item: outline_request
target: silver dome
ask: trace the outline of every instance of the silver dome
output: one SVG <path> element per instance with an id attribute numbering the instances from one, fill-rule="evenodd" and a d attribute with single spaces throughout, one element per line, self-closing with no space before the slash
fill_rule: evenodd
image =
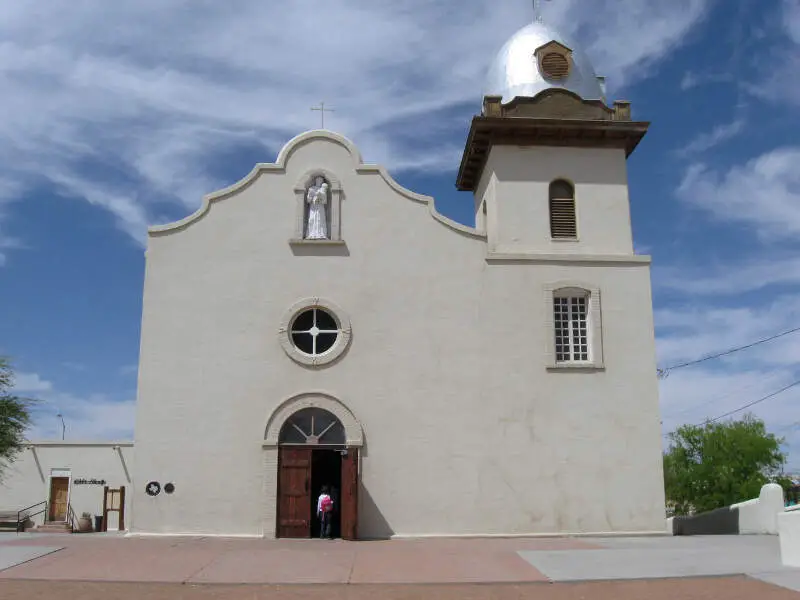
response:
<path id="1" fill-rule="evenodd" d="M 483 95 L 502 96 L 502 103 L 508 103 L 516 97 L 534 97 L 542 91 L 553 88 L 564 88 L 577 94 L 584 100 L 606 100 L 603 87 L 586 55 L 570 40 L 539 22 L 534 22 L 516 32 L 504 45 L 490 67 Z M 572 50 L 573 66 L 568 78 L 557 81 L 548 81 L 541 75 L 535 55 L 535 50 L 552 41 L 556 41 Z"/>

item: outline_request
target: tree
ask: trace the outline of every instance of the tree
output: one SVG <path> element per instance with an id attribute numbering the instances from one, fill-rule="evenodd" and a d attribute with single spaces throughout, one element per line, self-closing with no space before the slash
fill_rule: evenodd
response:
<path id="1" fill-rule="evenodd" d="M 24 435 L 31 422 L 30 410 L 33 400 L 16 396 L 11 393 L 14 385 L 14 373 L 6 358 L 0 357 L 0 479 L 7 464 L 12 463 L 23 446 L 25 439 Z"/>
<path id="2" fill-rule="evenodd" d="M 684 425 L 669 435 L 671 445 L 664 456 L 664 470 L 667 501 L 674 506 L 676 515 L 708 511 L 753 498 L 757 498 L 763 485 L 780 477 L 782 467 L 786 461 L 786 455 L 780 450 L 784 440 L 768 433 L 763 422 L 750 414 L 739 421 L 709 422 L 700 426 Z"/>

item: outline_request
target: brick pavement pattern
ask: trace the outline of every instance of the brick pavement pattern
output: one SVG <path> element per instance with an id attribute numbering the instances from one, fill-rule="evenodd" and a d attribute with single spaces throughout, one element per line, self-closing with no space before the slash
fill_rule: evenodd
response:
<path id="1" fill-rule="evenodd" d="M 336 600 L 491 600 L 659 600 L 754 600 L 798 600 L 800 593 L 742 577 L 732 577 L 562 584 L 556 583 L 462 585 L 336 585 L 232 585 L 76 582 L 8 580 L 0 582 L 0 597 L 4 600 L 51 600 L 56 597 L 86 600 Z"/>
<path id="2" fill-rule="evenodd" d="M 502 582 L 516 583 L 548 581 L 547 577 L 519 555 L 517 550 L 576 550 L 598 548 L 590 543 L 572 539 L 407 540 L 351 543 L 339 541 L 199 538 L 110 538 L 83 536 L 62 536 L 57 540 L 63 549 L 29 562 L 0 571 L 0 581 L 18 579 L 35 580 L 221 584 L 403 584 L 424 583 L 428 584 Z M 54 537 L 40 540 L 12 540 L 1 545 L 7 547 L 29 547 L 35 544 L 54 545 Z"/>

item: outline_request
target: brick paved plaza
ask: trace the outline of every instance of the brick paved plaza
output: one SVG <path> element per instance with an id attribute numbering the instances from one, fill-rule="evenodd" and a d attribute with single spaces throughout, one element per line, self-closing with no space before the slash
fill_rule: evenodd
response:
<path id="1" fill-rule="evenodd" d="M 797 592 L 742 577 L 726 578 L 678 579 L 669 580 L 579 583 L 486 584 L 348 585 L 339 584 L 323 585 L 243 585 L 71 582 L 13 580 L 0 582 L 3 600 L 50 600 L 56 593 L 77 600 L 271 600 L 275 599 L 334 600 L 418 600 L 427 598 L 441 600 L 518 600 L 526 599 L 547 600 L 641 600 L 708 600 L 712 599 L 737 600 L 794 600 L 800 596 Z"/>
<path id="2" fill-rule="evenodd" d="M 642 538 L 442 539 L 363 542 L 202 538 L 127 538 L 120 535 L 26 535 L 0 534 L 0 599 L 7 600 L 64 597 L 83 600 L 140 599 L 198 599 L 323 598 L 327 600 L 371 598 L 504 599 L 532 598 L 551 599 L 607 598 L 770 599 L 800 598 L 800 570 L 781 567 L 775 536 L 728 536 L 685 538 Z"/>

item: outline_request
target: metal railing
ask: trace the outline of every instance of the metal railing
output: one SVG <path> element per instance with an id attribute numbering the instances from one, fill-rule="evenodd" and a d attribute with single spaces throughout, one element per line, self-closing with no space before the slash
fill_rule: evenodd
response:
<path id="1" fill-rule="evenodd" d="M 73 508 L 72 508 L 71 504 L 67 504 L 67 510 L 66 521 L 70 528 L 71 533 L 74 533 L 76 529 L 75 524 L 77 518 Z"/>
<path id="2" fill-rule="evenodd" d="M 47 512 L 49 503 L 45 500 L 20 510 L 17 513 L 16 531 L 18 535 L 24 529 L 24 524 L 31 518 Z M 65 523 L 69 526 L 71 532 L 75 533 L 77 517 L 73 507 L 68 502 L 65 519 Z M 45 518 L 45 522 L 48 520 Z"/>
<path id="3" fill-rule="evenodd" d="M 45 500 L 18 511 L 17 514 L 16 531 L 18 535 L 24 528 L 24 523 L 30 518 L 46 512 L 47 510 L 47 501 Z M 28 512 L 36 509 L 35 512 Z"/>

